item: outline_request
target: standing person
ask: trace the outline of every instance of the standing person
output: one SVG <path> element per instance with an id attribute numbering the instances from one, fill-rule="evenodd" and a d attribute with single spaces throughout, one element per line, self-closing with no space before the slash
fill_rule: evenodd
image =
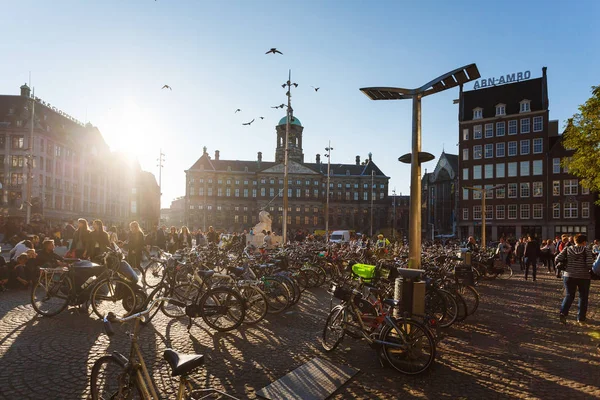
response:
<path id="1" fill-rule="evenodd" d="M 177 232 L 177 229 L 173 226 L 171 226 L 169 234 L 167 236 L 167 251 L 172 254 L 176 253 L 175 252 L 179 247 L 179 236 Z"/>
<path id="2" fill-rule="evenodd" d="M 263 239 L 263 243 L 266 249 L 272 249 L 273 247 L 273 242 L 270 231 L 267 231 L 265 236 Z"/>
<path id="3" fill-rule="evenodd" d="M 73 241 L 74 231 L 75 233 L 75 228 L 73 225 L 73 221 L 69 220 L 65 226 L 63 235 L 63 239 L 67 241 L 66 247 L 70 248 Z"/>
<path id="4" fill-rule="evenodd" d="M 466 246 L 469 251 L 474 252 L 478 252 L 479 250 L 479 248 L 474 237 L 473 236 L 469 236 L 468 241 Z"/>
<path id="5" fill-rule="evenodd" d="M 161 250 L 165 250 L 166 248 L 166 242 L 165 229 L 167 229 L 163 226 L 157 230 L 156 240 L 156 244 Z"/>
<path id="6" fill-rule="evenodd" d="M 591 249 L 587 247 L 587 236 L 583 234 L 577 234 L 574 239 L 575 241 L 575 246 L 566 246 L 556 258 L 556 263 L 563 263 L 565 267 L 563 278 L 566 294 L 563 300 L 560 310 L 560 319 L 561 323 L 566 324 L 569 311 L 575 296 L 576 291 L 579 291 L 579 300 L 577 321 L 581 324 L 585 323 L 588 305 L 588 300 L 590 288 L 590 268 L 594 262 L 594 255 Z"/>
<path id="7" fill-rule="evenodd" d="M 199 230 L 196 236 L 196 244 L 198 247 L 202 247 L 202 248 L 207 246 L 207 241 L 206 237 L 201 230 Z"/>
<path id="8" fill-rule="evenodd" d="M 529 235 L 526 243 L 524 252 L 525 262 L 525 280 L 528 280 L 529 267 L 532 266 L 532 277 L 534 282 L 536 281 L 537 273 L 537 260 L 539 256 L 540 250 L 540 246 L 538 242 L 533 238 Z"/>
<path id="9" fill-rule="evenodd" d="M 214 243 L 214 244 L 218 244 L 219 242 L 219 238 L 217 233 L 214 229 L 213 226 L 209 226 L 209 230 L 207 234 L 207 240 L 209 244 Z"/>
<path id="10" fill-rule="evenodd" d="M 524 238 L 519 238 L 517 244 L 516 242 L 515 251 L 515 257 L 519 262 L 521 272 L 525 270 L 524 254 L 525 250 L 525 242 Z"/>
<path id="11" fill-rule="evenodd" d="M 130 222 L 129 246 L 129 250 L 128 259 L 130 265 L 134 268 L 141 270 L 141 263 L 142 255 L 145 244 L 145 239 L 144 234 L 137 221 Z"/>
<path id="12" fill-rule="evenodd" d="M 561 240 L 557 247 L 558 249 L 558 253 L 561 253 L 564 249 L 564 248 L 569 246 L 569 239 L 568 235 L 564 234 L 561 236 Z"/>
<path id="13" fill-rule="evenodd" d="M 192 246 L 192 235 L 191 235 L 187 226 L 182 226 L 180 235 L 179 236 L 179 244 L 180 248 L 191 248 Z"/>
<path id="14" fill-rule="evenodd" d="M 548 269 L 551 273 L 556 271 L 554 260 L 556 253 L 556 248 L 554 242 L 550 239 L 547 240 L 548 254 Z"/>
<path id="15" fill-rule="evenodd" d="M 87 220 L 82 218 L 78 219 L 78 227 L 73 236 L 73 240 L 69 249 L 69 251 L 75 251 L 75 258 L 86 258 L 86 251 L 89 239 L 90 232 Z"/>
<path id="16" fill-rule="evenodd" d="M 118 237 L 117 230 L 116 226 L 112 226 L 109 230 L 109 240 L 111 244 L 116 244 L 117 246 L 119 241 Z"/>
<path id="17" fill-rule="evenodd" d="M 109 235 L 104 229 L 103 222 L 98 219 L 93 221 L 92 225 L 93 229 L 89 236 L 89 239 L 87 247 L 87 256 L 92 260 L 105 252 L 110 246 L 110 240 Z"/>
<path id="18" fill-rule="evenodd" d="M 501 237 L 497 248 L 496 253 L 499 257 L 500 261 L 502 261 L 502 263 L 506 265 L 508 256 L 508 252 L 510 251 L 510 247 L 507 245 L 505 239 Z"/>

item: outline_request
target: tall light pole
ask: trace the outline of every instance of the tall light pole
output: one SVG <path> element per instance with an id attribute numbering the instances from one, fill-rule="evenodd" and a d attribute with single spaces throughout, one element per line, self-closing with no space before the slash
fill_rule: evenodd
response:
<path id="1" fill-rule="evenodd" d="M 287 89 L 286 95 L 288 100 L 286 118 L 286 135 L 285 139 L 284 162 L 284 185 L 283 208 L 283 219 L 282 230 L 283 244 L 287 244 L 287 224 L 288 202 L 288 176 L 289 144 L 289 136 L 291 120 L 293 117 L 293 110 L 291 106 L 291 86 L 297 87 L 299 84 L 291 82 L 291 70 L 289 70 L 288 80 L 281 86 Z"/>
<path id="2" fill-rule="evenodd" d="M 26 157 L 27 161 L 27 188 L 26 215 L 26 224 L 28 225 L 31 220 L 31 206 L 33 186 L 33 175 L 32 171 L 34 155 L 34 148 L 33 144 L 34 140 L 34 131 L 35 95 L 35 91 L 33 88 L 33 93 L 31 99 L 32 106 L 31 113 L 30 129 L 29 148 L 29 153 Z"/>
<path id="3" fill-rule="evenodd" d="M 160 212 L 161 208 L 162 192 L 162 169 L 164 166 L 163 164 L 165 155 L 160 148 L 160 152 L 159 157 L 157 160 L 158 163 L 157 166 L 159 169 L 159 221 L 159 225 L 160 223 Z"/>
<path id="4" fill-rule="evenodd" d="M 464 187 L 463 188 L 479 192 L 481 194 L 482 206 L 482 231 L 481 248 L 484 249 L 486 248 L 486 210 L 485 212 L 486 204 L 486 195 L 488 190 L 494 190 L 501 187 L 505 186 L 505 184 L 500 184 L 489 188 Z"/>
<path id="5" fill-rule="evenodd" d="M 421 152 L 421 99 L 426 96 L 458 86 L 480 77 L 476 64 L 470 64 L 447 73 L 435 79 L 416 89 L 412 89 L 385 87 L 375 87 L 359 89 L 372 100 L 391 100 L 412 99 L 413 110 L 412 115 L 412 153 L 406 154 L 400 157 L 399 161 L 411 164 L 411 180 L 409 234 L 409 268 L 420 269 L 421 263 L 421 164 L 434 158 L 432 154 Z"/>
<path id="6" fill-rule="evenodd" d="M 392 232 L 392 237 L 394 240 L 395 242 L 395 237 L 396 217 L 396 192 L 395 187 L 392 191 L 393 199 L 393 213 Z"/>
<path id="7" fill-rule="evenodd" d="M 331 154 L 331 150 L 333 150 L 329 140 L 328 147 L 324 149 L 328 152 L 325 156 L 328 158 L 327 179 L 326 195 L 325 218 L 326 241 L 327 244 L 329 241 L 329 207 L 330 185 L 330 168 Z"/>
<path id="8" fill-rule="evenodd" d="M 370 237 L 373 238 L 373 215 L 374 197 L 375 193 L 374 186 L 374 175 L 375 171 L 373 169 L 371 172 L 371 178 L 372 176 L 371 183 L 371 204 L 370 223 Z"/>

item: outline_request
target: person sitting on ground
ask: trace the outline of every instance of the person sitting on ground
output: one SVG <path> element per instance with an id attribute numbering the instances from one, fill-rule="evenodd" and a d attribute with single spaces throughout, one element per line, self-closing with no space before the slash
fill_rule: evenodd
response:
<path id="1" fill-rule="evenodd" d="M 16 264 L 10 268 L 8 285 L 12 288 L 15 289 L 25 289 L 30 286 L 30 282 L 27 276 L 25 267 L 28 260 L 28 257 L 26 253 L 22 253 L 16 257 Z"/>
<path id="2" fill-rule="evenodd" d="M 10 250 L 9 255 L 9 260 L 14 261 L 15 261 L 17 256 L 21 254 L 26 252 L 29 249 L 33 249 L 34 245 L 33 241 L 27 240 L 23 240 Z M 39 237 L 34 235 L 33 239 L 34 241 L 36 237 L 39 242 Z"/>
<path id="3" fill-rule="evenodd" d="M 54 268 L 65 265 L 63 257 L 60 256 L 54 252 L 55 247 L 55 243 L 52 239 L 48 239 L 43 242 L 42 247 L 42 251 L 38 254 L 36 258 L 38 266 L 48 268 Z"/>
<path id="4" fill-rule="evenodd" d="M 25 267 L 27 276 L 30 281 L 34 282 L 38 280 L 39 276 L 39 268 L 37 258 L 37 253 L 34 249 L 30 249 L 26 252 L 28 259 Z"/>
<path id="5" fill-rule="evenodd" d="M 0 292 L 6 291 L 9 278 L 9 269 L 3 256 L 0 256 Z"/>

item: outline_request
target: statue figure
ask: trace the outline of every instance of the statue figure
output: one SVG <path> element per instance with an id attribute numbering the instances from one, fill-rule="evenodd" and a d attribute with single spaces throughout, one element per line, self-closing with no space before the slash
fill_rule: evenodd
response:
<path id="1" fill-rule="evenodd" d="M 258 234 L 262 233 L 263 229 L 265 231 L 271 231 L 272 227 L 272 220 L 270 214 L 266 211 L 261 211 L 259 214 L 259 222 L 254 226 L 253 231 L 255 235 Z"/>

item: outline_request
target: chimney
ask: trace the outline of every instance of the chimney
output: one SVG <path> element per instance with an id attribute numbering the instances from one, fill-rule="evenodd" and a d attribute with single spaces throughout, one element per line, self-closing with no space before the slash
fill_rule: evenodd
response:
<path id="1" fill-rule="evenodd" d="M 219 150 L 215 150 L 215 160 L 218 161 L 220 157 L 220 152 Z"/>
<path id="2" fill-rule="evenodd" d="M 262 160 L 262 152 L 258 152 L 257 157 L 257 163 L 259 168 L 260 168 Z"/>
<path id="3" fill-rule="evenodd" d="M 542 108 L 546 111 L 549 107 L 548 93 L 547 80 L 547 67 L 543 67 L 542 70 Z"/>
<path id="4" fill-rule="evenodd" d="M 31 90 L 30 89 L 27 84 L 25 84 L 20 87 L 21 92 L 21 96 L 24 97 L 30 97 Z"/>
<path id="5" fill-rule="evenodd" d="M 372 162 L 372 154 L 370 151 L 368 154 L 368 158 L 369 162 Z"/>
<path id="6" fill-rule="evenodd" d="M 320 165 L 321 161 L 320 156 L 320 154 L 316 154 L 316 164 L 319 165 Z"/>
<path id="7" fill-rule="evenodd" d="M 357 155 L 355 161 L 356 159 L 356 165 L 360 165 L 360 157 L 361 156 Z"/>
<path id="8" fill-rule="evenodd" d="M 207 148 L 205 145 L 203 148 L 203 155 L 206 155 L 207 153 Z"/>

